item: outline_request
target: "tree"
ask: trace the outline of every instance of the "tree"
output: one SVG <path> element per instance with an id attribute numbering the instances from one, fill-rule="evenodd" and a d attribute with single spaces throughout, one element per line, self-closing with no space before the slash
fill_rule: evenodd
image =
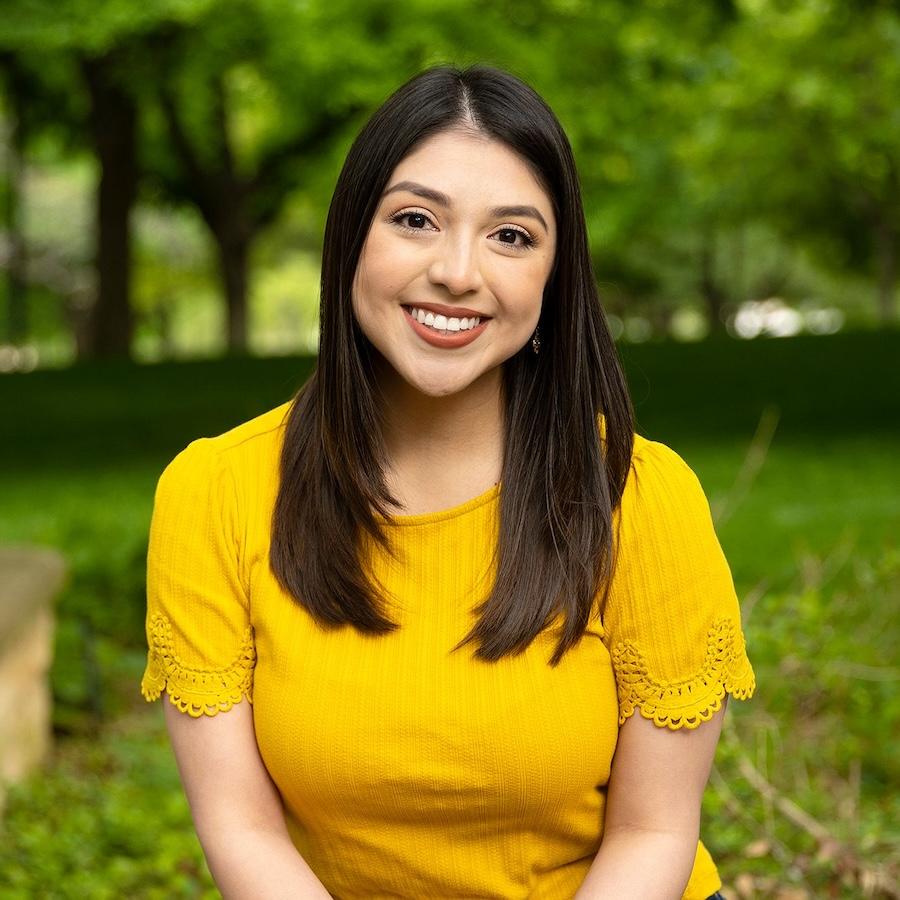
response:
<path id="1" fill-rule="evenodd" d="M 202 215 L 215 244 L 227 311 L 228 348 L 240 351 L 247 347 L 248 266 L 252 245 L 257 236 L 277 219 L 291 191 L 301 185 L 310 160 L 323 155 L 361 108 L 355 102 L 326 106 L 320 92 L 310 91 L 300 116 L 287 116 L 272 108 L 266 116 L 247 106 L 247 83 L 262 93 L 274 90 L 262 75 L 273 52 L 272 42 L 291 40 L 266 17 L 274 11 L 252 3 L 218 3 L 193 27 L 172 29 L 157 36 L 154 49 L 161 70 L 156 95 L 165 129 L 148 154 L 149 177 L 171 200 L 193 204 Z M 237 137 L 249 119 L 260 125 L 260 136 L 248 146 Z"/>
<path id="2" fill-rule="evenodd" d="M 730 38 L 720 77 L 712 87 L 711 99 L 718 112 L 716 127 L 708 131 L 694 161 L 728 174 L 748 214 L 774 223 L 784 237 L 808 246 L 821 265 L 836 272 L 854 272 L 877 282 L 877 313 L 884 324 L 897 320 L 896 287 L 898 244 L 900 240 L 900 126 L 894 98 L 900 95 L 900 15 L 894 4 L 864 2 L 839 4 L 808 2 L 786 5 L 765 0 L 746 6 Z"/>
<path id="3" fill-rule="evenodd" d="M 160 127 L 149 139 L 146 158 L 150 180 L 172 201 L 192 204 L 200 211 L 214 241 L 228 309 L 228 343 L 233 351 L 246 348 L 249 262 L 253 244 L 264 230 L 276 222 L 289 198 L 299 190 L 308 194 L 321 209 L 326 201 L 319 173 L 335 166 L 336 153 L 349 142 L 364 113 L 375 108 L 400 81 L 436 59 L 453 59 L 459 46 L 476 55 L 492 42 L 491 20 L 499 27 L 506 20 L 472 0 L 414 0 L 404 5 L 378 0 L 361 5 L 347 0 L 312 0 L 304 5 L 285 0 L 220 0 L 189 26 L 158 34 L 155 49 L 158 67 L 157 87 Z M 520 40 L 517 48 L 523 57 L 526 45 Z"/>
<path id="4" fill-rule="evenodd" d="M 21 219 L 23 184 L 23 160 L 28 139 L 28 127 L 25 101 L 32 83 L 12 52 L 0 52 L 0 82 L 4 88 L 7 128 L 5 163 L 5 197 L 3 218 L 6 232 L 7 306 L 6 339 L 13 344 L 24 342 L 28 330 L 26 298 L 26 280 L 27 250 Z"/>
<path id="5" fill-rule="evenodd" d="M 203 0 L 161 0 L 150 5 L 127 0 L 97 5 L 86 0 L 19 0 L 14 4 L 4 3 L 0 16 L 0 49 L 22 61 L 45 56 L 66 59 L 79 76 L 90 100 L 85 118 L 66 122 L 79 139 L 85 136 L 98 161 L 100 176 L 96 198 L 96 294 L 83 353 L 91 357 L 129 356 L 132 332 L 130 215 L 139 179 L 137 124 L 142 82 L 135 74 L 152 68 L 146 54 L 154 30 L 196 16 L 208 4 Z M 67 109 L 67 103 L 61 99 L 59 109 Z"/>

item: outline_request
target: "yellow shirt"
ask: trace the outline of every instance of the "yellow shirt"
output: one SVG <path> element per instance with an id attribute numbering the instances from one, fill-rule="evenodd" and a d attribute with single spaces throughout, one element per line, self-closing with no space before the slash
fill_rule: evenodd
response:
<path id="1" fill-rule="evenodd" d="M 400 602 L 388 611 L 402 627 L 383 637 L 362 636 L 350 626 L 326 632 L 279 586 L 268 565 L 270 522 L 278 485 L 278 461 L 288 403 L 216 437 L 194 440 L 167 466 L 157 485 L 148 552 L 147 609 L 148 665 L 140 688 L 149 701 L 167 690 L 171 701 L 190 716 L 214 715 L 245 699 L 253 704 L 256 735 L 262 757 L 283 798 L 292 842 L 334 898 L 571 898 L 585 877 L 602 838 L 607 783 L 619 725 L 636 709 L 662 727 L 696 727 L 719 707 L 725 693 L 748 698 L 754 689 L 732 577 L 715 534 L 706 497 L 694 473 L 672 449 L 636 435 L 633 462 L 621 507 L 620 557 L 602 622 L 595 616 L 586 634 L 555 669 L 546 664 L 556 645 L 556 633 L 546 630 L 521 655 L 486 664 L 471 657 L 473 644 L 450 653 L 475 620 L 472 611 L 493 583 L 488 550 L 497 541 L 500 484 L 460 505 L 435 513 L 396 517 L 386 527 L 403 565 L 368 540 L 365 551 L 374 573 Z M 684 898 L 706 898 L 721 886 L 715 866 L 701 842 Z"/>

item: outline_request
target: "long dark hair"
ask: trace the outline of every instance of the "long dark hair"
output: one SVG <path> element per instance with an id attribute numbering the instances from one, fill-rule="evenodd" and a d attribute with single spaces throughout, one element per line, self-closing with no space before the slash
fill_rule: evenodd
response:
<path id="1" fill-rule="evenodd" d="M 280 467 L 280 486 L 273 516 L 270 565 L 278 581 L 324 628 L 350 624 L 363 633 L 385 634 L 400 626 L 386 617 L 387 591 L 365 567 L 361 547 L 366 533 L 388 552 L 394 552 L 374 512 L 388 518 L 387 505 L 400 506 L 385 485 L 386 454 L 372 346 L 356 323 L 351 306 L 351 287 L 365 238 L 387 180 L 399 162 L 427 137 L 456 126 L 474 128 L 507 145 L 527 161 L 551 197 L 557 221 L 556 259 L 544 290 L 539 323 L 541 346 L 537 356 L 528 345 L 503 364 L 505 442 L 501 478 L 499 539 L 493 551 L 497 574 L 490 594 L 475 610 L 481 617 L 454 650 L 477 640 L 476 657 L 490 662 L 522 652 L 542 630 L 564 615 L 565 623 L 550 663 L 554 667 L 589 625 L 597 592 L 609 583 L 614 563 L 613 512 L 619 504 L 632 458 L 634 416 L 625 378 L 600 304 L 591 263 L 578 178 L 570 143 L 554 114 L 534 90 L 507 72 L 478 64 L 463 70 L 443 65 L 424 71 L 399 88 L 373 115 L 353 143 L 337 181 L 326 223 L 322 267 L 319 355 L 315 371 L 296 394 L 287 417 Z"/>

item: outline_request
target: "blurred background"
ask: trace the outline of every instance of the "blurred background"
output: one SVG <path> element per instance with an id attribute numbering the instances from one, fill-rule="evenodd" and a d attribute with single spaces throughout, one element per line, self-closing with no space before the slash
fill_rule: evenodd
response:
<path id="1" fill-rule="evenodd" d="M 759 688 L 751 703 L 732 703 L 705 802 L 702 836 L 719 864 L 728 898 L 900 897 L 900 798 L 898 794 L 900 535 L 900 3 L 871 0 L 695 0 L 528 0 L 153 0 L 0 0 L 0 783 L 0 894 L 5 898 L 215 897 L 167 744 L 160 705 L 144 703 L 138 687 L 144 664 L 144 566 L 154 486 L 165 464 L 194 437 L 217 434 L 288 399 L 310 373 L 317 345 L 317 285 L 324 218 L 342 159 L 363 121 L 400 83 L 429 64 L 485 62 L 507 68 L 533 85 L 550 103 L 569 134 L 579 166 L 600 292 L 632 386 L 640 433 L 673 446 L 700 475 L 735 578 Z"/>

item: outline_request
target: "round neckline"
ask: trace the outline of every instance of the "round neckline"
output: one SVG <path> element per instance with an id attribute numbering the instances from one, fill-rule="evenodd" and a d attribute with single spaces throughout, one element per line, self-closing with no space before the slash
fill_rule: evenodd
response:
<path id="1" fill-rule="evenodd" d="M 480 494 L 462 503 L 446 509 L 433 512 L 407 515 L 393 515 L 384 518 L 377 510 L 374 514 L 377 520 L 387 525 L 410 526 L 429 524 L 449 520 L 466 514 L 484 505 L 492 500 L 500 493 L 502 482 L 498 482 Z"/>

